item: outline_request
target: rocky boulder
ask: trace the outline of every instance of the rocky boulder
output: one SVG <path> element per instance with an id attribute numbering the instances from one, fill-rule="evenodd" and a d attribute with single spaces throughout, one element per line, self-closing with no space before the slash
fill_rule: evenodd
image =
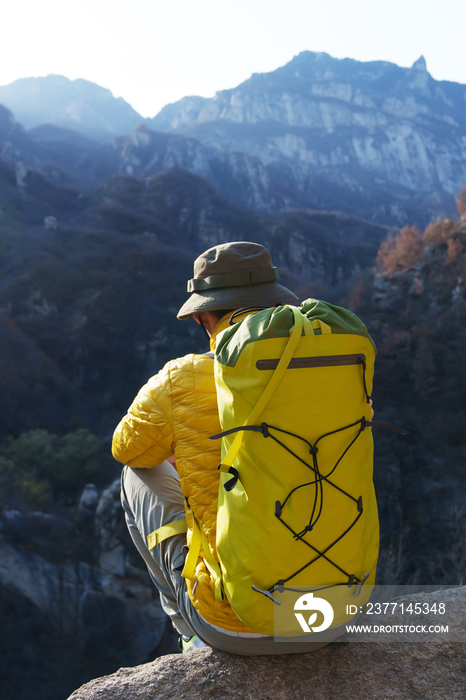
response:
<path id="1" fill-rule="evenodd" d="M 69 700 L 156 700 L 176 697 L 181 700 L 199 697 L 218 700 L 252 698 L 256 700 L 285 700 L 304 697 L 310 700 L 329 700 L 335 698 L 342 700 L 385 698 L 415 698 L 420 700 L 459 699 L 466 696 L 466 651 L 464 643 L 434 642 L 411 642 L 400 634 L 400 643 L 333 643 L 312 653 L 272 657 L 242 657 L 208 649 L 197 650 L 182 656 L 170 655 L 138 667 L 121 669 L 115 674 L 92 681 L 74 692 Z M 463 637 L 466 626 L 466 587 L 420 595 L 430 602 L 447 602 L 447 611 L 442 618 L 442 624 L 460 624 Z M 417 594 L 404 600 L 420 600 Z"/>

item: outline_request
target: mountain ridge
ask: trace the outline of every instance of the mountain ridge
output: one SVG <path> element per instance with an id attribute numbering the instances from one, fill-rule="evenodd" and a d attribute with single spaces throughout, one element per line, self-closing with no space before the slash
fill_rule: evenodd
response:
<path id="1" fill-rule="evenodd" d="M 10 139 L 0 152 L 12 162 L 20 160 L 66 182 L 75 181 L 79 186 L 94 187 L 112 174 L 128 174 L 142 179 L 176 166 L 207 179 L 230 202 L 266 214 L 295 209 L 336 210 L 376 223 L 399 226 L 416 223 L 419 227 L 456 212 L 455 197 L 466 182 L 466 85 L 432 79 L 422 56 L 408 69 L 386 61 L 360 62 L 353 59 L 335 59 L 327 54 L 306 51 L 271 73 L 255 74 L 235 88 L 217 92 L 213 98 L 190 96 L 163 108 L 154 118 L 144 120 L 128 105 L 99 86 L 91 87 L 99 99 L 93 104 L 73 99 L 63 113 L 73 116 L 72 127 L 89 135 L 89 121 L 83 132 L 82 125 L 101 110 L 99 125 L 107 124 L 106 140 L 93 133 L 99 144 L 84 143 L 63 130 L 59 115 L 49 119 L 48 133 L 43 124 L 13 135 L 18 147 Z M 59 83 L 74 91 L 93 86 L 87 81 L 74 81 L 50 75 L 49 86 Z M 116 108 L 121 119 L 109 126 L 108 111 Z M 38 86 L 37 79 L 24 79 L 24 85 Z M 26 136 L 31 150 L 27 154 Z"/>
<path id="2" fill-rule="evenodd" d="M 115 98 L 110 90 L 82 78 L 72 80 L 60 75 L 51 74 L 44 77 L 21 78 L 5 86 L 0 86 L 0 103 L 9 108 L 26 128 L 33 127 L 43 123 L 54 124 L 61 127 L 77 129 L 86 135 L 99 141 L 106 141 L 113 137 L 126 134 L 143 119 L 122 97 Z"/>
<path id="3" fill-rule="evenodd" d="M 355 71 L 359 71 L 359 86 L 372 83 L 378 79 L 385 80 L 385 86 L 395 86 L 403 78 L 417 78 L 417 85 L 415 80 L 407 81 L 413 89 L 422 90 L 427 76 L 429 81 L 435 83 L 440 86 L 444 85 L 448 87 L 454 86 L 454 90 L 462 89 L 466 91 L 466 86 L 450 81 L 437 81 L 428 74 L 425 58 L 421 56 L 410 68 L 404 68 L 390 62 L 380 61 L 361 62 L 350 58 L 336 59 L 323 52 L 317 53 L 309 51 L 303 51 L 286 64 L 270 72 L 262 73 L 254 73 L 246 80 L 234 88 L 217 91 L 213 98 L 202 98 L 197 96 L 185 97 L 178 101 L 165 106 L 154 118 L 146 120 L 151 124 L 160 127 L 159 118 L 165 113 L 171 111 L 174 106 L 183 104 L 189 100 L 203 106 L 207 103 L 231 96 L 241 89 L 249 89 L 259 83 L 273 84 L 274 78 L 278 78 L 276 85 L 280 88 L 280 81 L 282 77 L 292 81 L 291 87 L 296 88 L 304 85 L 306 78 L 312 78 L 315 82 L 341 78 L 347 79 L 353 77 Z M 310 60 L 314 62 L 312 74 L 309 74 Z M 302 75 L 300 71 L 303 67 L 308 75 Z M 290 83 L 286 83 L 283 87 L 290 87 Z"/>
<path id="4" fill-rule="evenodd" d="M 464 107 L 466 87 L 458 83 L 434 80 L 427 71 L 425 59 L 421 57 L 408 69 L 386 62 L 359 62 L 352 59 L 335 59 L 324 53 L 302 52 L 287 64 L 270 73 L 256 74 L 235 88 L 219 92 L 207 102 L 194 96 L 167 106 L 148 123 L 153 128 L 195 138 L 218 153 L 244 153 L 257 159 L 269 181 L 262 201 L 248 194 L 248 207 L 270 209 L 300 207 L 307 199 L 311 208 L 317 208 L 313 192 L 316 182 L 328 193 L 332 184 L 340 182 L 353 199 L 366 192 L 375 204 L 368 216 L 380 222 L 402 225 L 408 221 L 404 202 L 413 196 L 438 197 L 447 210 L 438 209 L 437 214 L 454 212 L 454 197 L 466 181 L 466 117 Z M 394 212 L 381 210 L 383 197 L 377 191 L 376 184 L 391 195 Z M 281 170 L 281 180 L 286 182 L 286 190 L 278 198 L 273 194 L 279 179 L 276 168 Z M 406 188 L 405 196 L 397 196 L 395 186 Z"/>

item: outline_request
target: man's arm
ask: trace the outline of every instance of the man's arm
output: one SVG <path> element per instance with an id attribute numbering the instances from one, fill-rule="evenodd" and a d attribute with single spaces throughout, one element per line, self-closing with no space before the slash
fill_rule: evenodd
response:
<path id="1" fill-rule="evenodd" d="M 141 389 L 130 407 L 126 416 L 121 420 L 114 433 L 112 445 L 112 453 L 115 459 L 132 467 L 143 468 L 150 468 L 162 462 L 174 453 L 175 443 L 173 426 L 172 403 L 170 384 L 170 362 L 158 374 L 151 378 L 147 384 Z"/>

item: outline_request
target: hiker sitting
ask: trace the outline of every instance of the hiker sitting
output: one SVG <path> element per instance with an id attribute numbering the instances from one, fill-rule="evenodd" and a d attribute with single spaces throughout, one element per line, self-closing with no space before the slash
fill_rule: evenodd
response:
<path id="1" fill-rule="evenodd" d="M 217 506 L 219 484 L 220 440 L 214 441 L 208 439 L 221 431 L 218 408 L 213 356 L 207 354 L 192 354 L 171 361 L 141 389 L 114 433 L 112 452 L 115 458 L 123 463 L 121 497 L 129 532 L 160 594 L 162 605 L 178 632 L 186 638 L 196 636 L 210 647 L 238 654 L 255 655 L 305 652 L 323 645 L 308 638 L 292 643 L 274 640 L 272 635 L 259 633 L 247 627 L 235 613 L 223 591 L 216 550 Z M 189 297 L 177 315 L 182 320 L 193 317 L 204 329 L 213 352 L 219 334 L 229 327 L 229 319 L 235 310 L 254 307 L 268 308 L 295 303 L 298 299 L 291 291 L 277 282 L 277 274 L 267 250 L 257 243 L 234 242 L 213 247 L 197 258 L 194 264 L 194 278 L 188 282 Z M 176 469 L 172 466 L 173 456 L 176 460 Z"/>

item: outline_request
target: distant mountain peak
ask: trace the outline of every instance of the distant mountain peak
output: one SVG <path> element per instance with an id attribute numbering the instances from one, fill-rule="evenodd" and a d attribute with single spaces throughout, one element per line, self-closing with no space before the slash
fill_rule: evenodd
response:
<path id="1" fill-rule="evenodd" d="M 427 66 L 426 61 L 423 55 L 421 55 L 413 64 L 411 68 L 411 70 L 416 70 L 424 72 L 427 72 Z"/>
<path id="2" fill-rule="evenodd" d="M 401 85 L 404 85 L 418 94 L 424 97 L 431 98 L 432 94 L 432 86 L 433 80 L 427 70 L 427 66 L 424 56 L 421 55 L 413 64 L 411 68 L 407 69 L 401 81 Z"/>
<path id="3" fill-rule="evenodd" d="M 5 86 L 0 86 L 0 102 L 11 110 L 20 123 L 27 127 L 31 127 L 45 123 L 75 130 L 89 137 L 102 141 L 108 141 L 117 136 L 128 134 L 143 118 L 122 98 L 115 98 L 110 90 L 82 78 L 71 80 L 65 76 L 52 74 L 44 77 L 21 78 Z"/>

